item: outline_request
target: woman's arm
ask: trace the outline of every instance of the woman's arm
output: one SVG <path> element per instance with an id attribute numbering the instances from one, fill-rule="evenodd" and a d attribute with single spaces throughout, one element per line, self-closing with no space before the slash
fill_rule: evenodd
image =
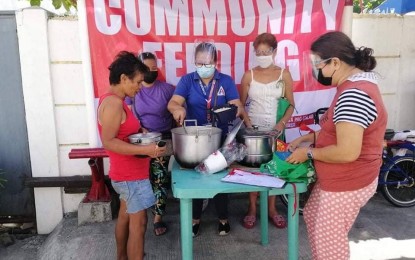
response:
<path id="1" fill-rule="evenodd" d="M 243 110 L 242 111 L 241 109 L 242 113 L 240 116 L 242 120 L 243 120 L 246 127 L 252 127 L 250 120 L 246 111 L 244 108 L 245 107 L 248 96 L 249 86 L 251 79 L 249 71 L 248 71 L 244 73 L 244 74 L 241 81 L 241 85 L 239 91 L 241 106 Z"/>
<path id="2" fill-rule="evenodd" d="M 320 131 L 316 131 L 299 137 L 295 139 L 289 143 L 287 149 L 292 152 L 297 149 L 300 145 L 300 144 L 305 142 L 314 144 L 316 139 L 317 139 L 319 132 Z"/>
<path id="3" fill-rule="evenodd" d="M 361 126 L 353 123 L 345 122 L 340 122 L 336 124 L 336 144 L 330 145 L 326 147 L 318 148 L 312 148 L 312 153 L 315 161 L 317 160 L 329 163 L 346 163 L 355 161 L 360 156 L 362 145 L 364 128 Z M 286 160 L 291 163 L 304 162 L 307 158 L 307 148 L 302 147 L 295 150 Z"/>
<path id="4" fill-rule="evenodd" d="M 186 116 L 186 111 L 184 107 L 183 107 L 185 100 L 182 96 L 178 95 L 173 95 L 169 102 L 167 106 L 167 108 L 173 116 L 174 120 L 181 126 Z"/>
<path id="5" fill-rule="evenodd" d="M 286 124 L 290 119 L 294 111 L 295 104 L 294 100 L 293 91 L 293 81 L 290 73 L 286 68 L 283 72 L 283 78 L 282 76 L 285 86 L 285 92 L 284 94 L 290 105 L 287 109 L 284 115 L 276 125 L 275 128 L 280 131 L 284 129 Z"/>
<path id="6" fill-rule="evenodd" d="M 102 129 L 101 135 L 101 139 L 104 149 L 121 154 L 130 155 L 135 155 L 139 154 L 143 155 L 147 155 L 151 157 L 156 157 L 164 152 L 165 148 L 158 148 L 156 144 L 142 145 L 139 146 L 128 143 L 116 138 L 118 134 L 121 123 L 126 120 L 126 116 L 123 108 L 123 104 L 121 100 L 115 97 L 108 97 L 100 104 L 98 111 L 98 119 Z"/>

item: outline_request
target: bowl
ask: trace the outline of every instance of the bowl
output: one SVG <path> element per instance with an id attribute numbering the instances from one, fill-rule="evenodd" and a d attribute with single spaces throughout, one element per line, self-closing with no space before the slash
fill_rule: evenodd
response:
<path id="1" fill-rule="evenodd" d="M 161 140 L 162 136 L 162 134 L 157 132 L 149 132 L 147 133 L 139 133 L 128 136 L 129 141 L 131 144 L 144 145 L 153 143 Z"/>

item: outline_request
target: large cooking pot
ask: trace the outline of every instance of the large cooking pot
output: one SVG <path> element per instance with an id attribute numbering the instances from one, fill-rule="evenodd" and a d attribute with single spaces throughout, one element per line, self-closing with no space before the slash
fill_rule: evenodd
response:
<path id="1" fill-rule="evenodd" d="M 197 120 L 185 120 L 183 126 L 184 127 L 178 127 L 171 130 L 172 134 L 173 152 L 176 160 L 182 168 L 194 168 L 201 162 L 220 147 L 221 135 L 222 130 L 218 128 L 209 126 L 197 126 Z M 194 122 L 195 126 L 186 126 L 189 121 Z"/>
<path id="2" fill-rule="evenodd" d="M 268 131 L 261 131 L 254 128 L 245 128 L 238 131 L 236 138 L 237 142 L 245 144 L 247 147 L 247 153 L 248 153 L 240 163 L 243 165 L 250 167 L 258 167 L 262 164 L 270 161 L 273 155 L 276 136 L 274 132 Z"/>

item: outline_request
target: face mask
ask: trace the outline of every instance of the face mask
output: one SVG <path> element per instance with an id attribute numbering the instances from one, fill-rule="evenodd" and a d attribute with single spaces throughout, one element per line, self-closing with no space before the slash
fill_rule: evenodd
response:
<path id="1" fill-rule="evenodd" d="M 200 67 L 196 67 L 196 70 L 198 74 L 201 78 L 209 78 L 214 74 L 215 70 L 215 66 L 210 67 L 212 68 L 207 68 L 204 66 Z"/>
<path id="2" fill-rule="evenodd" d="M 258 65 L 262 68 L 267 68 L 273 64 L 273 59 L 272 55 L 267 55 L 269 56 L 256 56 L 256 58 Z"/>
<path id="3" fill-rule="evenodd" d="M 322 72 L 322 70 L 327 64 L 322 68 L 318 69 L 314 68 L 312 71 L 313 77 L 321 84 L 325 86 L 332 86 L 332 77 L 336 71 L 334 71 L 332 75 L 329 77 L 325 77 Z"/>
<path id="4" fill-rule="evenodd" d="M 144 82 L 148 84 L 152 84 L 157 79 L 158 75 L 158 71 L 149 71 L 144 74 Z"/>
<path id="5" fill-rule="evenodd" d="M 317 80 L 319 83 L 325 86 L 331 86 L 332 84 L 332 77 L 327 77 L 323 76 L 322 69 L 318 69 L 318 72 L 317 79 L 316 76 L 314 76 Z"/>

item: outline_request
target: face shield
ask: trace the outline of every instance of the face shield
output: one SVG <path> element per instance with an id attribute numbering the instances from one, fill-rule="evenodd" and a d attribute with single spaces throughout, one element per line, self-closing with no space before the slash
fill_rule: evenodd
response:
<path id="1" fill-rule="evenodd" d="M 215 60 L 217 60 L 217 51 L 215 45 L 211 42 L 201 42 L 195 44 L 194 52 L 194 56 L 195 58 L 194 62 L 198 75 L 202 78 L 211 78 L 214 73 L 216 69 L 216 64 Z"/>
<path id="2" fill-rule="evenodd" d="M 328 61 L 333 58 L 323 59 L 322 59 L 317 55 L 316 55 L 309 51 L 305 51 L 303 55 L 303 59 L 304 79 L 304 90 L 307 91 L 313 91 L 321 89 L 321 84 L 318 83 L 317 78 L 318 80 L 319 69 L 322 68 L 322 64 L 326 63 Z"/>
<path id="3" fill-rule="evenodd" d="M 196 66 L 196 67 L 200 67 L 204 65 L 215 65 L 215 59 L 217 59 L 217 52 L 216 47 L 213 41 L 195 41 L 194 50 L 194 62 Z"/>

